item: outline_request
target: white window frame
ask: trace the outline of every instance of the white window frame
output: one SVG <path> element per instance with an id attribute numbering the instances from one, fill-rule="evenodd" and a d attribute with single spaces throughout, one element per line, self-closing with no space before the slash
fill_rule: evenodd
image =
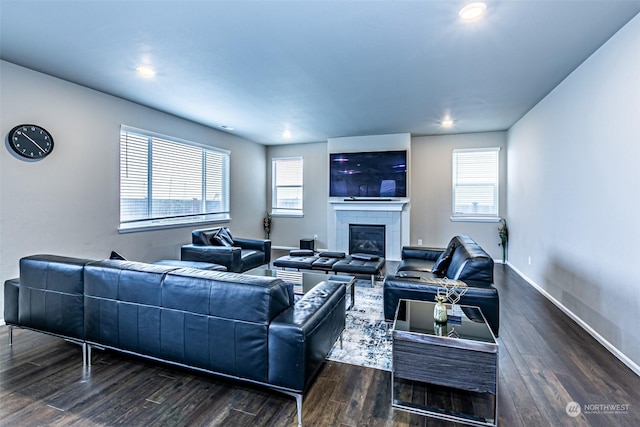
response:
<path id="1" fill-rule="evenodd" d="M 452 221 L 487 222 L 499 222 L 500 176 L 500 147 L 491 147 L 487 148 L 454 149 L 452 155 Z M 488 187 L 494 202 L 492 209 L 490 204 L 475 203 L 475 207 L 466 209 L 461 207 L 457 195 L 462 197 L 462 190 L 468 190 L 474 187 Z M 474 177 L 474 171 L 468 169 L 478 166 L 468 162 L 473 159 L 473 155 L 479 155 L 487 159 L 487 155 L 496 161 L 485 169 Z M 460 182 L 466 176 L 468 182 Z"/>
<path id="2" fill-rule="evenodd" d="M 303 208 L 304 204 L 304 159 L 301 157 L 288 157 L 272 158 L 272 197 L 271 214 L 274 216 L 285 216 L 302 217 L 304 214 Z M 290 183 L 281 185 L 277 185 L 278 181 L 277 176 L 279 162 L 285 162 L 288 161 L 300 161 L 300 168 L 299 183 Z M 279 203 L 278 196 L 278 191 L 280 188 L 297 190 L 300 196 L 299 203 L 299 207 L 287 207 Z"/>
<path id="3" fill-rule="evenodd" d="M 119 184 L 120 220 L 119 233 L 149 230 L 221 222 L 227 222 L 231 219 L 230 214 L 230 152 L 225 150 L 149 131 L 121 125 L 120 138 L 120 180 Z M 162 144 L 167 147 L 176 149 L 175 156 L 166 156 L 169 162 L 175 161 L 174 165 L 188 168 L 181 170 L 200 177 L 200 182 L 193 185 L 199 188 L 199 198 L 194 199 L 199 206 L 199 211 L 190 213 L 168 212 L 159 213 L 153 208 L 161 200 L 171 200 L 178 205 L 188 199 L 174 199 L 154 196 L 153 185 L 153 142 L 157 145 Z M 124 182 L 127 171 L 127 144 L 131 144 L 126 135 L 132 135 L 141 153 L 147 152 L 145 161 L 144 154 L 137 159 L 138 170 L 146 174 L 146 182 L 141 189 L 133 190 L 130 184 L 128 188 Z M 221 190 L 211 197 L 211 191 L 207 192 L 207 182 L 211 183 L 212 176 L 207 174 L 207 165 L 211 166 L 211 157 L 207 162 L 208 155 L 215 155 L 217 167 L 215 175 L 219 177 L 215 186 Z M 145 208 L 125 212 L 124 197 L 128 193 L 147 193 L 138 197 L 138 205 L 142 201 L 146 204 Z M 197 157 L 201 155 L 202 161 L 194 163 L 194 169 L 188 169 L 189 165 L 180 162 L 180 151 L 181 146 Z M 212 202 L 217 203 L 217 208 L 212 209 Z"/>

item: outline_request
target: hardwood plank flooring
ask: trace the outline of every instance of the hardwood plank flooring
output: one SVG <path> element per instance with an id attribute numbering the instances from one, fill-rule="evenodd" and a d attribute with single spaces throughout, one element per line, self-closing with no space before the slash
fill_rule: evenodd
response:
<path id="1" fill-rule="evenodd" d="M 94 351 L 93 366 L 82 368 L 81 347 L 54 337 L 25 330 L 14 330 L 14 346 L 8 346 L 7 326 L 0 328 L 0 426 L 256 426 L 296 426 L 296 403 L 291 397 L 268 390 L 109 351 Z M 499 369 L 499 426 L 552 426 L 640 426 L 640 378 L 508 267 L 496 265 L 495 278 L 501 300 L 501 315 Z M 304 399 L 303 418 L 305 425 L 316 426 L 360 427 L 458 426 L 453 423 L 427 418 L 390 408 L 390 372 L 332 362 L 327 362 Z M 629 405 L 627 409 L 614 414 L 601 409 L 571 417 L 566 414 L 566 405 L 572 400 L 584 405 Z M 403 391 L 427 399 L 419 394 L 425 391 L 408 389 Z"/>

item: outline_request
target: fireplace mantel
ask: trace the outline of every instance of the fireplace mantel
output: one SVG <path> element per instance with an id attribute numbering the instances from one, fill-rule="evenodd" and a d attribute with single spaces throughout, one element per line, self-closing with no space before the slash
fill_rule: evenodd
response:
<path id="1" fill-rule="evenodd" d="M 386 225 L 386 241 L 385 250 L 387 259 L 397 261 L 401 259 L 401 247 L 409 245 L 410 236 L 409 231 L 410 211 L 410 204 L 409 199 L 378 200 L 343 200 L 329 200 L 328 231 L 328 247 L 332 250 L 348 252 L 348 224 L 365 224 L 369 225 L 380 224 Z"/>
<path id="2" fill-rule="evenodd" d="M 375 201 L 369 200 L 361 200 L 355 199 L 353 200 L 333 200 L 329 201 L 335 211 L 341 211 L 403 211 L 404 207 L 408 203 L 408 199 L 398 199 Z"/>

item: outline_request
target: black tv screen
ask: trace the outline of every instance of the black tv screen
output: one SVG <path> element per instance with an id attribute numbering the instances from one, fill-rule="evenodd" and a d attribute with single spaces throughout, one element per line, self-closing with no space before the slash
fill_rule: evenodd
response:
<path id="1" fill-rule="evenodd" d="M 407 168 L 406 163 L 407 151 L 382 151 L 380 152 L 365 152 L 330 154 L 330 197 L 352 197 L 373 198 L 406 197 Z"/>

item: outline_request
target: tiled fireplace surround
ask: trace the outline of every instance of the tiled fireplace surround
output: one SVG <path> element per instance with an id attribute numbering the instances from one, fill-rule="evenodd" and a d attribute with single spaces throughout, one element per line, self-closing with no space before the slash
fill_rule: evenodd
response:
<path id="1" fill-rule="evenodd" d="M 391 260 L 400 260 L 402 246 L 409 245 L 409 204 L 407 198 L 389 201 L 330 201 L 329 224 L 328 230 L 335 230 L 335 233 L 329 232 L 329 248 L 339 251 L 348 252 L 349 248 L 349 224 L 385 225 L 385 237 L 386 243 L 385 247 L 386 259 Z"/>

